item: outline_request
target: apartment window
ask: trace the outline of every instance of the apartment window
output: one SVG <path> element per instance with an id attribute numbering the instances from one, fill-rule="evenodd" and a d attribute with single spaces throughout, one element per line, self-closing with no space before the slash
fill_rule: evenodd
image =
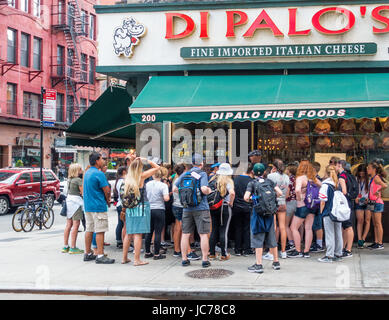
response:
<path id="1" fill-rule="evenodd" d="M 17 115 L 16 94 L 16 90 L 17 88 L 16 84 L 8 83 L 7 84 L 7 114 L 12 115 Z"/>
<path id="2" fill-rule="evenodd" d="M 23 116 L 27 118 L 39 119 L 40 118 L 39 109 L 40 99 L 40 95 L 27 92 L 23 92 Z"/>
<path id="3" fill-rule="evenodd" d="M 29 67 L 29 53 L 30 39 L 30 35 L 23 33 L 21 33 L 21 37 L 20 60 L 21 65 L 25 67 Z"/>
<path id="4" fill-rule="evenodd" d="M 63 76 L 64 74 L 64 56 L 65 48 L 62 46 L 58 45 L 57 48 L 57 75 L 59 76 Z"/>
<path id="5" fill-rule="evenodd" d="M 72 123 L 73 122 L 74 114 L 74 97 L 70 95 L 67 96 L 66 114 L 66 119 L 68 123 Z"/>
<path id="6" fill-rule="evenodd" d="M 74 29 L 75 25 L 75 8 L 73 4 L 69 3 L 68 4 L 68 24 L 70 29 Z"/>
<path id="7" fill-rule="evenodd" d="M 8 6 L 15 8 L 16 8 L 16 0 L 8 0 Z"/>
<path id="8" fill-rule="evenodd" d="M 86 111 L 87 107 L 87 99 L 83 98 L 81 98 L 80 101 L 80 116 Z"/>
<path id="9" fill-rule="evenodd" d="M 59 0 L 58 3 L 58 24 L 61 25 L 65 23 L 65 5 L 64 0 Z"/>
<path id="10" fill-rule="evenodd" d="M 95 82 L 95 58 L 93 57 L 89 57 L 89 82 L 90 84 L 94 84 Z"/>
<path id="11" fill-rule="evenodd" d="M 74 77 L 73 61 L 74 55 L 74 50 L 68 48 L 67 53 L 67 75 L 72 78 Z"/>
<path id="12" fill-rule="evenodd" d="M 89 106 L 87 107 L 89 107 L 96 101 L 90 100 L 89 100 Z"/>
<path id="13" fill-rule="evenodd" d="M 64 122 L 64 94 L 58 93 L 57 92 L 56 109 L 56 121 L 59 122 Z"/>
<path id="14" fill-rule="evenodd" d="M 37 70 L 41 70 L 41 63 L 42 45 L 42 40 L 38 38 L 34 37 L 33 44 L 33 68 Z"/>
<path id="15" fill-rule="evenodd" d="M 25 12 L 29 12 L 29 0 L 20 0 L 20 10 L 24 11 Z"/>
<path id="16" fill-rule="evenodd" d="M 88 66 L 87 61 L 87 55 L 85 54 L 81 54 L 81 79 L 83 82 L 87 82 L 87 76 L 88 78 L 87 70 Z"/>
<path id="17" fill-rule="evenodd" d="M 16 64 L 16 30 L 12 29 L 9 28 L 7 31 L 7 61 Z"/>
<path id="18" fill-rule="evenodd" d="M 33 13 L 33 15 L 37 17 L 40 17 L 40 9 L 41 1 L 39 0 L 32 0 L 32 4 L 33 8 L 32 7 Z"/>
<path id="19" fill-rule="evenodd" d="M 86 11 L 85 10 L 81 10 L 81 15 L 82 29 L 83 35 L 87 36 L 88 34 L 88 15 Z"/>
<path id="20" fill-rule="evenodd" d="M 96 20 L 96 16 L 92 14 L 90 16 L 89 35 L 90 39 L 96 40 L 95 36 Z"/>

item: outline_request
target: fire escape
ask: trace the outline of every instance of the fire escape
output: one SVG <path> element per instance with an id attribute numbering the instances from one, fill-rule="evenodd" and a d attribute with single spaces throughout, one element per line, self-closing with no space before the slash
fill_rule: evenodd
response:
<path id="1" fill-rule="evenodd" d="M 51 76 L 52 88 L 55 88 L 57 85 L 64 84 L 66 92 L 66 107 L 67 113 L 71 112 L 71 117 L 65 116 L 65 121 L 72 123 L 80 116 L 80 107 L 79 90 L 86 85 L 89 89 L 88 81 L 87 66 L 87 61 L 82 61 L 79 46 L 80 37 L 87 35 L 87 30 L 89 25 L 87 16 L 81 16 L 81 12 L 77 0 L 56 0 L 52 7 L 52 32 L 55 33 L 63 32 L 66 40 L 66 47 L 63 48 L 63 52 L 59 53 L 57 48 L 57 55 L 52 57 L 51 69 Z M 72 92 L 73 101 L 67 101 Z"/>

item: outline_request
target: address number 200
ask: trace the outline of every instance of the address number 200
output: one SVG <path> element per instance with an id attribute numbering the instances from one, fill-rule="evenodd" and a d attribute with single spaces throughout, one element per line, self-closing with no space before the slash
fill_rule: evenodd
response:
<path id="1" fill-rule="evenodd" d="M 156 118 L 156 116 L 154 115 L 142 115 L 142 122 L 155 122 Z"/>

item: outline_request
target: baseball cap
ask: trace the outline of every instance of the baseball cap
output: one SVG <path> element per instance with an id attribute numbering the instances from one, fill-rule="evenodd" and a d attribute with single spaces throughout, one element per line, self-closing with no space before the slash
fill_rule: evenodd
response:
<path id="1" fill-rule="evenodd" d="M 261 163 L 256 163 L 253 168 L 253 171 L 255 175 L 261 175 L 263 174 L 265 170 L 265 166 Z"/>
<path id="2" fill-rule="evenodd" d="M 212 165 L 211 164 L 211 168 L 220 167 L 221 164 L 220 163 L 216 163 Z"/>
<path id="3" fill-rule="evenodd" d="M 248 157 L 257 156 L 262 156 L 261 152 L 258 150 L 255 150 L 251 151 L 248 155 Z"/>
<path id="4" fill-rule="evenodd" d="M 195 165 L 200 165 L 203 161 L 203 156 L 201 154 L 195 153 L 194 155 L 193 153 L 192 160 L 192 164 Z"/>

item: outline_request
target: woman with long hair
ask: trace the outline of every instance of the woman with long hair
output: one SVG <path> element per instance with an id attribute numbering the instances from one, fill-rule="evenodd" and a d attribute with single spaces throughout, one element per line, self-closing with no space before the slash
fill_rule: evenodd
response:
<path id="1" fill-rule="evenodd" d="M 209 241 L 210 251 L 209 259 L 216 259 L 215 250 L 218 237 L 220 239 L 221 253 L 220 260 L 228 260 L 230 256 L 227 251 L 228 241 L 228 231 L 232 216 L 232 209 L 235 196 L 234 183 L 231 177 L 233 171 L 228 163 L 222 163 L 215 175 L 211 178 L 210 182 L 214 179 L 216 179 L 216 188 L 222 198 L 222 203 L 219 209 L 211 210 L 212 229 Z"/>
<path id="2" fill-rule="evenodd" d="M 387 184 L 383 181 L 386 177 L 386 173 L 381 163 L 377 161 L 371 161 L 367 167 L 367 172 L 370 179 L 368 189 L 368 209 L 371 213 L 373 219 L 375 242 L 367 248 L 374 250 L 380 250 L 384 249 L 383 242 L 382 212 L 384 211 L 384 203 L 381 195 L 382 189 L 387 188 Z"/>
<path id="3" fill-rule="evenodd" d="M 343 253 L 342 251 L 343 247 L 342 224 L 341 222 L 333 222 L 329 216 L 329 212 L 333 209 L 333 199 L 335 190 L 339 190 L 339 182 L 338 178 L 337 171 L 334 165 L 328 165 L 325 170 L 325 178 L 319 192 L 320 206 L 320 212 L 322 215 L 325 234 L 326 247 L 327 249 L 326 254 L 323 258 L 319 258 L 318 261 L 323 262 L 332 262 L 341 260 Z"/>
<path id="4" fill-rule="evenodd" d="M 368 190 L 369 180 L 367 172 L 367 166 L 364 164 L 360 164 L 357 168 L 356 177 L 358 182 L 359 188 L 359 192 L 358 196 L 355 200 L 356 205 L 355 208 L 357 223 L 358 248 L 364 248 L 365 239 L 370 229 L 371 213 L 367 208 L 368 198 Z"/>
<path id="5" fill-rule="evenodd" d="M 174 243 L 174 250 L 173 257 L 181 257 L 181 248 L 180 243 L 181 245 L 182 227 L 182 223 L 183 207 L 180 201 L 178 192 L 173 192 L 173 196 L 172 211 L 174 215 L 175 219 L 174 231 L 173 235 Z M 175 175 L 173 179 L 172 184 L 173 186 L 176 181 L 186 170 L 184 164 L 176 164 L 174 168 Z"/>
<path id="6" fill-rule="evenodd" d="M 286 229 L 288 241 L 286 248 L 287 252 L 288 251 L 295 249 L 293 237 L 290 227 L 291 222 L 296 210 L 297 206 L 296 196 L 295 189 L 296 184 L 295 181 L 296 179 L 297 165 L 293 163 L 287 166 L 285 172 L 289 177 L 290 182 L 288 188 L 289 188 L 288 192 L 288 196 L 286 198 Z"/>
<path id="7" fill-rule="evenodd" d="M 309 211 L 305 204 L 304 200 L 307 192 L 308 181 L 309 181 L 321 187 L 321 183 L 316 177 L 315 172 L 311 164 L 308 160 L 302 160 L 297 168 L 296 179 L 296 192 L 297 208 L 291 224 L 291 229 L 295 246 L 295 249 L 286 255 L 291 258 L 310 258 L 309 252 L 313 237 L 312 225 L 313 225 L 315 214 Z M 300 226 L 304 223 L 305 235 L 305 242 L 304 251 L 301 250 L 301 238 L 299 230 Z"/>
<path id="8" fill-rule="evenodd" d="M 271 173 L 266 177 L 274 182 L 276 186 L 280 188 L 282 192 L 281 196 L 277 197 L 278 206 L 278 210 L 276 216 L 278 223 L 278 227 L 280 236 L 281 240 L 281 258 L 285 259 L 287 258 L 286 247 L 287 238 L 286 225 L 286 197 L 288 196 L 290 180 L 287 174 L 284 173 L 285 167 L 281 159 L 275 159 L 273 162 L 273 167 Z"/>
<path id="9" fill-rule="evenodd" d="M 68 194 L 66 199 L 67 213 L 67 223 L 64 232 L 64 247 L 61 251 L 65 253 L 76 254 L 80 254 L 85 252 L 76 247 L 76 243 L 78 232 L 79 226 L 84 214 L 83 211 L 83 198 L 82 200 L 83 185 L 82 176 L 83 172 L 81 167 L 78 163 L 74 163 L 70 165 L 68 172 Z M 68 245 L 69 234 L 71 238 L 71 246 Z"/>
<path id="10" fill-rule="evenodd" d="M 161 168 L 153 175 L 153 180 L 146 184 L 146 192 L 150 205 L 151 215 L 150 228 L 150 232 L 146 234 L 145 243 L 145 258 L 149 258 L 153 257 L 155 261 L 156 260 L 163 259 L 167 256 L 160 254 L 161 244 L 161 237 L 162 231 L 165 226 L 165 202 L 169 200 L 169 191 L 168 187 L 165 183 L 161 182 L 161 179 L 163 174 Z M 154 253 L 151 253 L 151 240 L 153 236 L 154 232 Z"/>
<path id="11" fill-rule="evenodd" d="M 123 257 L 122 264 L 130 262 L 128 258 L 128 251 L 130 244 L 130 235 L 133 235 L 134 239 L 134 266 L 138 266 L 148 264 L 148 262 L 142 261 L 140 259 L 140 254 L 142 243 L 142 234 L 150 232 L 150 207 L 145 190 L 144 181 L 156 173 L 160 167 L 152 161 L 138 157 L 131 162 L 125 179 L 124 192 L 122 196 L 122 203 L 123 207 L 121 215 L 124 217 L 126 228 L 126 234 L 123 240 Z M 147 161 L 151 168 L 143 172 L 143 161 Z M 129 200 L 132 203 L 128 203 Z"/>
<path id="12" fill-rule="evenodd" d="M 127 167 L 125 166 L 120 166 L 117 171 L 115 184 L 114 187 L 114 195 L 118 197 L 117 198 L 116 208 L 118 215 L 118 221 L 116 229 L 116 234 L 117 248 L 121 249 L 123 246 L 122 232 L 123 228 L 123 222 L 120 218 L 120 214 L 122 210 L 122 200 L 120 196 L 120 189 L 122 185 L 127 174 Z"/>

